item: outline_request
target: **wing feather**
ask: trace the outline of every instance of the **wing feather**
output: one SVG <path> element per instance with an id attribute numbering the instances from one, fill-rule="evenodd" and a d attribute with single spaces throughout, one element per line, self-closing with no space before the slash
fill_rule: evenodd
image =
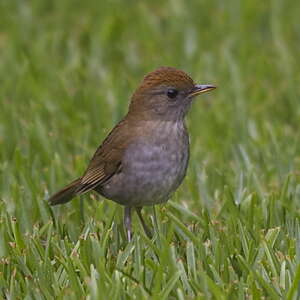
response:
<path id="1" fill-rule="evenodd" d="M 86 171 L 82 177 L 79 185 L 76 191 L 77 194 L 82 194 L 91 190 L 100 185 L 104 183 L 109 179 L 116 173 L 120 172 L 122 165 L 122 158 L 127 145 L 131 140 L 132 135 L 129 135 L 129 130 L 126 130 L 127 124 L 126 120 L 122 120 L 110 133 L 97 150 L 92 158 Z"/>

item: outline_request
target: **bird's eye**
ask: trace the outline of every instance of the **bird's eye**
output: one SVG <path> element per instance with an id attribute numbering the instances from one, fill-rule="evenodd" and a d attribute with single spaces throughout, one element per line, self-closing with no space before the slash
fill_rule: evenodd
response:
<path id="1" fill-rule="evenodd" d="M 178 91 L 175 89 L 168 89 L 167 94 L 168 97 L 172 99 L 173 99 L 178 95 Z"/>

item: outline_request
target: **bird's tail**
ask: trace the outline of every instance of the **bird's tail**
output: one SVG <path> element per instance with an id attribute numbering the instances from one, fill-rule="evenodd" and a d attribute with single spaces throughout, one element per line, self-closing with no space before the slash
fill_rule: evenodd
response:
<path id="1" fill-rule="evenodd" d="M 78 187 L 79 187 L 81 182 L 81 178 L 78 178 L 62 189 L 49 198 L 49 200 L 48 200 L 50 205 L 55 205 L 62 204 L 66 203 L 70 201 L 78 194 L 77 191 Z"/>

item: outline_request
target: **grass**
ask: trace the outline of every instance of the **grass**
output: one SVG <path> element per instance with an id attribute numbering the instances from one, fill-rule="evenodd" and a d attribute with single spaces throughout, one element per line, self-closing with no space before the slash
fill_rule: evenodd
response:
<path id="1" fill-rule="evenodd" d="M 300 4 L 296 1 L 220 0 L 204 1 L 83 1 L 23 1 L 12 0 L 0 2 L 0 105 L 0 298 L 9 299 L 196 299 L 300 299 L 300 277 L 299 170 L 300 156 L 299 129 L 300 117 L 299 24 Z M 162 65 L 171 65 L 187 71 L 198 82 L 218 85 L 218 90 L 199 99 L 192 108 L 187 121 L 191 136 L 191 159 L 187 178 L 168 204 L 156 207 L 157 225 L 150 208 L 144 210 L 145 217 L 155 231 L 151 241 L 144 235 L 138 220 L 134 219 L 134 237 L 131 243 L 126 242 L 121 219 L 122 208 L 91 193 L 64 206 L 50 208 L 46 201 L 49 195 L 82 173 L 95 149 L 111 128 L 125 114 L 130 96 L 144 74 Z"/>

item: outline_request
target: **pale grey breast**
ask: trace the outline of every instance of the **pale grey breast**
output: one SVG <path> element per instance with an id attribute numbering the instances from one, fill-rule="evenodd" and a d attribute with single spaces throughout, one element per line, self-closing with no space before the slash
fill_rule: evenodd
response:
<path id="1" fill-rule="evenodd" d="M 187 168 L 189 156 L 189 138 L 182 120 L 177 122 L 166 122 L 161 126 L 155 128 L 152 137 L 142 138 L 131 144 L 125 152 L 122 162 L 122 167 L 120 173 L 116 174 L 107 182 L 96 189 L 101 194 L 107 198 L 124 205 L 135 206 L 153 205 L 167 201 L 171 194 L 176 190 L 183 180 L 185 176 Z"/>

